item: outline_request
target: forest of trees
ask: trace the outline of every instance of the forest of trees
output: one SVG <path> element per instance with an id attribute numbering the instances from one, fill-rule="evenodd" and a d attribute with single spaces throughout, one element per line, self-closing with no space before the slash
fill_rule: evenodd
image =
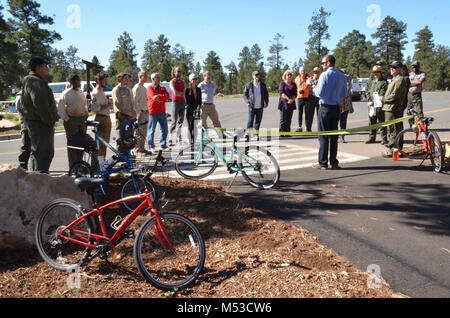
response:
<path id="1" fill-rule="evenodd" d="M 415 38 L 411 41 L 416 44 L 414 56 L 403 57 L 403 52 L 408 41 L 406 32 L 407 24 L 390 16 L 386 16 L 369 40 L 359 30 L 352 30 L 339 41 L 333 51 L 326 47 L 330 37 L 327 19 L 332 15 L 322 7 L 313 12 L 307 32 L 309 37 L 306 42 L 305 59 L 300 58 L 290 66 L 286 64 L 283 57 L 284 52 L 289 49 L 282 34 L 276 33 L 270 41 L 271 44 L 266 56 L 257 43 L 250 43 L 239 51 L 237 60 L 223 66 L 218 52 L 211 50 L 203 62 L 195 62 L 195 54 L 178 43 L 173 46 L 164 34 L 147 40 L 139 62 L 137 59 L 138 53 L 133 40 L 127 32 L 120 35 L 108 61 L 99 61 L 96 56 L 88 57 L 93 63 L 108 63 L 107 71 L 114 85 L 115 75 L 121 72 L 131 73 L 137 81 L 137 74 L 141 69 L 152 73 L 159 72 L 163 81 L 169 80 L 173 66 L 181 67 L 185 81 L 190 73 L 202 74 L 203 70 L 210 70 L 219 92 L 226 94 L 241 94 L 253 71 L 258 69 L 271 92 L 276 90 L 285 69 L 293 69 L 296 73 L 301 65 L 310 71 L 314 66 L 320 66 L 320 59 L 326 54 L 334 54 L 337 59 L 337 67 L 344 70 L 353 77 L 368 77 L 372 66 L 380 60 L 387 64 L 395 60 L 405 61 L 409 67 L 414 60 L 419 60 L 428 77 L 424 87 L 428 90 L 447 90 L 450 86 L 450 47 L 434 43 L 432 31 L 426 26 L 415 33 Z M 51 62 L 49 72 L 51 82 L 64 81 L 70 73 L 77 72 L 84 78 L 85 73 L 76 47 L 70 46 L 64 51 L 56 49 L 52 46 L 61 39 L 61 35 L 48 29 L 54 24 L 53 18 L 41 14 L 39 2 L 31 0 L 7 0 L 8 9 L 0 6 L 0 92 L 0 100 L 4 100 L 9 94 L 12 85 L 19 86 L 27 72 L 27 62 L 31 56 L 39 55 Z M 10 12 L 11 18 L 5 20 L 3 10 Z"/>

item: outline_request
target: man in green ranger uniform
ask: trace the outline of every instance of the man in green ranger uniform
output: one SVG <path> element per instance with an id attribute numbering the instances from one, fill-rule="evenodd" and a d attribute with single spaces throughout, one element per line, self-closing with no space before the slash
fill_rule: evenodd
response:
<path id="1" fill-rule="evenodd" d="M 395 61 L 391 63 L 390 68 L 391 74 L 393 78 L 387 89 L 384 97 L 384 101 L 383 110 L 385 114 L 385 120 L 388 121 L 394 120 L 402 117 L 402 106 L 407 93 L 406 87 L 401 71 L 402 63 Z M 392 157 L 396 137 L 400 131 L 399 124 L 389 126 L 387 129 L 388 135 L 388 144 L 386 145 L 388 149 L 383 156 L 386 157 Z"/>
<path id="2" fill-rule="evenodd" d="M 24 118 L 24 122 L 29 134 L 31 145 L 31 159 L 32 171 L 49 174 L 49 170 L 54 154 L 54 125 L 58 118 L 56 106 L 53 94 L 44 78 L 48 76 L 48 71 L 47 64 L 42 58 L 36 57 L 32 57 L 29 63 L 31 71 L 24 80 L 22 98 Z"/>
<path id="3" fill-rule="evenodd" d="M 424 83 L 426 79 L 426 73 L 420 71 L 420 63 L 417 61 L 413 61 L 412 66 L 413 72 L 410 73 L 409 76 L 411 82 L 411 86 L 409 90 L 408 99 L 408 108 L 414 103 L 414 108 L 418 115 L 421 119 L 424 115 L 423 108 L 422 94 Z M 415 121 L 416 120 L 412 119 L 408 122 L 410 122 L 410 126 L 414 125 Z"/>

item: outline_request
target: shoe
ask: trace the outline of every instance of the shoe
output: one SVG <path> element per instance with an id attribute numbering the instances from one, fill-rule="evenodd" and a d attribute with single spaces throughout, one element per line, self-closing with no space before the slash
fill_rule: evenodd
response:
<path id="1" fill-rule="evenodd" d="M 345 138 L 342 134 L 339 139 L 341 143 L 346 143 Z"/>
<path id="2" fill-rule="evenodd" d="M 151 148 L 147 151 L 147 155 L 153 155 L 155 152 L 155 148 Z"/>
<path id="3" fill-rule="evenodd" d="M 172 139 L 169 139 L 168 143 L 170 146 L 174 146 L 173 141 Z"/>
<path id="4" fill-rule="evenodd" d="M 365 144 L 372 144 L 376 143 L 376 140 L 374 139 L 370 139 L 366 141 Z"/>
<path id="5" fill-rule="evenodd" d="M 302 127 L 300 127 L 296 129 L 296 132 L 303 132 L 303 131 Z"/>
<path id="6" fill-rule="evenodd" d="M 315 164 L 311 166 L 313 167 L 311 168 L 322 170 L 328 170 L 328 167 L 327 166 L 323 166 L 319 164 Z"/>
<path id="7" fill-rule="evenodd" d="M 331 168 L 331 170 L 339 170 L 343 168 L 338 165 L 332 165 Z"/>
<path id="8" fill-rule="evenodd" d="M 259 141 L 259 136 L 256 135 L 250 138 L 252 139 L 250 140 L 255 141 Z"/>

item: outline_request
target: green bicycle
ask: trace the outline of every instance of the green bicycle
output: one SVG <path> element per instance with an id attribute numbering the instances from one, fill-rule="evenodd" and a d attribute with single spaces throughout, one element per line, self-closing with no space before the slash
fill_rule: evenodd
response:
<path id="1" fill-rule="evenodd" d="M 237 141 L 245 135 L 245 130 L 238 130 L 234 132 L 225 132 L 225 135 L 233 138 L 233 144 L 229 156 L 225 155 L 212 140 L 204 127 L 202 127 L 200 142 L 189 146 L 181 150 L 178 154 L 175 160 L 175 168 L 179 175 L 187 179 L 198 180 L 205 178 L 212 174 L 216 169 L 220 158 L 230 174 L 235 174 L 233 181 L 240 172 L 251 186 L 260 189 L 269 189 L 275 187 L 280 178 L 280 169 L 277 161 L 271 153 L 266 149 L 262 147 L 248 144 L 241 149 L 237 147 Z"/>

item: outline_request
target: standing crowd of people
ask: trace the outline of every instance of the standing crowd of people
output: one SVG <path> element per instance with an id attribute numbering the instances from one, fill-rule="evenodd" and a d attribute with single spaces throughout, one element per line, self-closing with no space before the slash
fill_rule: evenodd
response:
<path id="1" fill-rule="evenodd" d="M 187 88 L 181 77 L 183 72 L 177 66 L 173 69 L 170 87 L 172 94 L 172 125 L 168 127 L 166 103 L 170 98 L 169 92 L 162 84 L 158 73 L 150 74 L 151 84 L 147 86 L 148 74 L 142 70 L 138 75 L 138 83 L 133 86 L 133 77 L 121 72 L 117 77 L 118 85 L 112 90 L 112 104 L 106 97 L 104 90 L 108 84 L 108 75 L 102 71 L 95 76 L 96 86 L 91 95 L 90 106 L 81 87 L 81 78 L 75 73 L 68 78 L 71 87 L 64 91 L 57 106 L 52 92 L 45 79 L 48 75 L 47 61 L 35 56 L 29 62 L 30 73 L 25 79 L 19 96 L 23 144 L 18 161 L 24 169 L 28 169 L 28 160 L 31 159 L 31 170 L 47 174 L 54 155 L 54 124 L 60 117 L 63 121 L 68 143 L 73 136 L 79 133 L 86 133 L 87 128 L 85 122 L 89 115 L 88 105 L 95 114 L 95 121 L 101 122 L 97 133 L 109 143 L 112 128 L 111 113 L 115 108 L 116 128 L 118 134 L 117 149 L 126 155 L 130 150 L 124 142 L 128 136 L 133 136 L 135 132 L 131 125 L 125 124 L 132 119 L 138 120 L 136 155 L 143 156 L 155 153 L 154 137 L 158 124 L 160 129 L 160 149 L 166 149 L 183 141 L 181 132 L 185 117 L 188 124 L 188 143 L 195 143 L 194 120 L 201 120 L 205 128 L 209 117 L 215 128 L 222 128 L 214 101 L 216 86 L 209 71 L 204 72 L 202 82 L 198 84 L 199 77 L 195 74 L 190 74 Z M 346 129 L 348 114 L 353 112 L 351 90 L 352 78 L 336 68 L 336 58 L 327 54 L 322 60 L 322 70 L 316 66 L 309 75 L 303 66 L 295 79 L 292 70 L 285 71 L 278 89 L 279 97 L 278 107 L 280 114 L 280 136 L 290 137 L 293 113 L 298 110 L 298 132 L 311 132 L 315 113 L 319 132 Z M 426 74 L 420 71 L 420 62 L 413 62 L 413 72 L 409 73 L 405 65 L 395 60 L 389 66 L 393 79 L 388 84 L 383 66 L 379 61 L 373 68 L 367 94 L 370 125 L 399 118 L 403 116 L 408 105 L 414 105 L 419 116 L 423 116 L 422 92 Z M 259 72 L 255 71 L 245 87 L 243 98 L 248 108 L 248 118 L 247 129 L 255 132 L 246 135 L 246 139 L 259 140 L 259 133 L 264 111 L 269 105 L 269 94 L 265 83 L 261 81 Z M 339 135 L 319 134 L 319 157 L 316 169 L 341 169 L 337 158 Z M 380 129 L 381 143 L 387 147 L 386 156 L 392 156 L 396 136 L 402 130 L 403 122 Z M 68 150 L 69 167 L 79 159 L 79 153 Z M 377 131 L 372 130 L 366 143 L 375 143 Z M 105 158 L 107 149 L 102 143 L 98 154 Z M 346 139 L 341 135 L 342 143 Z"/>

